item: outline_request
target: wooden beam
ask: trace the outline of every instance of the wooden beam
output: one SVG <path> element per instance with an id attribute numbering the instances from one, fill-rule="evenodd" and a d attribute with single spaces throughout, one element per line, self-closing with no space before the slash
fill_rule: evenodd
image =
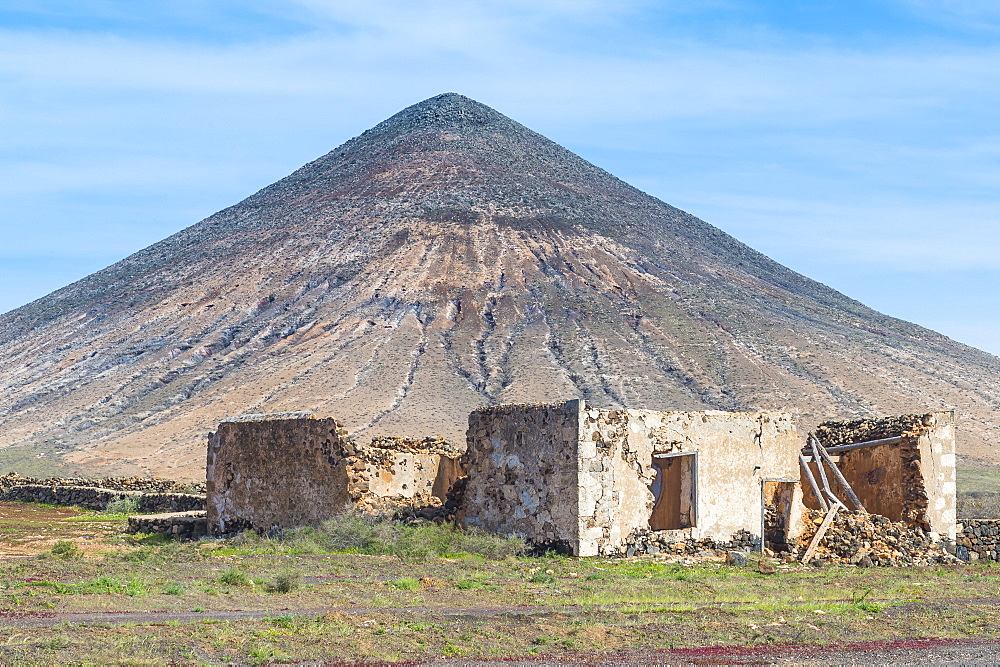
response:
<path id="1" fill-rule="evenodd" d="M 824 468 L 822 460 L 817 451 L 818 441 L 810 434 L 808 441 L 811 448 L 813 461 L 816 462 L 817 468 L 822 485 L 824 491 L 832 494 Z"/>
<path id="2" fill-rule="evenodd" d="M 825 516 L 823 521 L 815 534 L 801 560 L 802 563 L 806 564 L 815 551 L 826 532 L 829 530 L 838 511 L 843 505 L 838 502 L 832 506 Z"/>
<path id="3" fill-rule="evenodd" d="M 822 494 L 814 476 L 806 461 L 805 456 L 800 453 L 799 458 L 800 466 L 808 481 L 814 495 L 818 500 L 823 511 L 827 511 L 829 508 L 829 504 Z"/>
<path id="4" fill-rule="evenodd" d="M 833 462 L 827 450 L 811 435 L 813 439 L 813 445 L 818 448 L 819 453 L 830 467 L 833 474 L 847 495 L 849 499 L 856 509 L 867 514 L 868 513 L 837 465 Z"/>

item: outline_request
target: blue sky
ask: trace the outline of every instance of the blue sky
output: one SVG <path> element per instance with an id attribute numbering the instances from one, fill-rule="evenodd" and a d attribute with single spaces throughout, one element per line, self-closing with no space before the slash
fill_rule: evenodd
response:
<path id="1" fill-rule="evenodd" d="M 92 272 L 240 200 L 413 102 L 447 91 L 464 93 L 524 123 L 653 195 L 705 219 L 777 260 L 888 314 L 913 321 L 992 352 L 1000 353 L 1000 5 L 996 0 L 925 0 L 761 2 L 734 0 L 508 0 L 228 1 L 0 0 L 0 312 L 7 311 Z"/>

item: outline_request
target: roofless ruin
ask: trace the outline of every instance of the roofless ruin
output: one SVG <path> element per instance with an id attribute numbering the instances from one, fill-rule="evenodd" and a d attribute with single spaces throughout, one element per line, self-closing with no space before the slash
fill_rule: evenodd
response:
<path id="1" fill-rule="evenodd" d="M 691 553 L 762 549 L 809 558 L 841 512 L 860 517 L 872 515 L 892 526 L 901 526 L 930 543 L 956 539 L 954 418 L 951 412 L 824 424 L 804 438 L 787 414 L 594 409 L 578 399 L 555 404 L 499 405 L 471 412 L 464 451 L 440 440 L 374 439 L 369 445 L 354 442 L 336 419 L 298 413 L 247 416 L 224 421 L 209 439 L 207 477 L 208 529 L 218 535 L 249 528 L 267 532 L 300 525 L 314 525 L 352 507 L 404 504 L 490 532 L 519 535 L 540 550 L 552 549 L 580 556 L 618 556 L 667 551 Z M 849 557 L 870 548 L 858 543 Z"/>

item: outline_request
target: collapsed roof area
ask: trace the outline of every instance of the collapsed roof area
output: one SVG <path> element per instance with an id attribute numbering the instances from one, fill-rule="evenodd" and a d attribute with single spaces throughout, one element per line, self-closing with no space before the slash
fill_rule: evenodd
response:
<path id="1" fill-rule="evenodd" d="M 219 535 L 249 528 L 262 531 L 317 524 L 350 507 L 372 507 L 392 503 L 441 505 L 448 501 L 459 524 L 497 533 L 519 535 L 539 549 L 554 549 L 580 556 L 615 556 L 642 553 L 767 549 L 777 553 L 846 557 L 818 546 L 840 515 L 872 513 L 917 532 L 915 540 L 955 539 L 955 423 L 951 412 L 826 423 L 804 438 L 788 413 L 681 412 L 591 408 L 580 399 L 552 404 L 502 404 L 472 411 L 464 449 L 440 439 L 377 438 L 363 445 L 350 437 L 337 420 L 304 413 L 251 415 L 224 421 L 208 439 L 207 506 L 210 531 Z"/>

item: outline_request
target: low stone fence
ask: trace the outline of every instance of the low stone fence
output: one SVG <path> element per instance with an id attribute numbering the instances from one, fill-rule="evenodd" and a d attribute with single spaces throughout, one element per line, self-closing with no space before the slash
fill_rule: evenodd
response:
<path id="1" fill-rule="evenodd" d="M 208 535 L 208 525 L 206 511 L 191 511 L 142 515 L 129 517 L 128 522 L 128 532 L 133 533 L 156 533 L 170 535 L 179 540 L 196 540 Z"/>
<path id="2" fill-rule="evenodd" d="M 56 486 L 63 486 L 97 488 L 121 491 L 134 491 L 150 493 L 172 493 L 201 494 L 205 493 L 205 482 L 182 482 L 160 478 L 126 477 L 92 478 L 38 478 L 22 476 L 16 473 L 8 473 L 0 477 L 0 489 L 18 486 L 34 485 L 51 487 Z"/>
<path id="3" fill-rule="evenodd" d="M 760 549 L 760 539 L 745 530 L 736 533 L 727 541 L 719 541 L 709 538 L 698 539 L 686 538 L 684 530 L 670 531 L 647 531 L 637 530 L 627 538 L 619 551 L 602 555 L 612 557 L 620 556 L 631 557 L 636 555 L 721 556 L 731 551 L 749 552 Z"/>
<path id="4" fill-rule="evenodd" d="M 9 501 L 37 502 L 58 505 L 74 505 L 96 510 L 103 510 L 112 502 L 127 498 L 134 498 L 138 503 L 138 511 L 148 513 L 200 510 L 205 509 L 205 499 L 202 495 L 178 493 L 149 493 L 141 491 L 119 490 L 96 487 L 61 485 L 21 484 L 16 486 L 0 486 L 0 500 Z"/>
<path id="5" fill-rule="evenodd" d="M 956 556 L 964 561 L 987 560 L 1000 560 L 1000 520 L 994 519 L 971 519 L 960 522 L 956 542 Z"/>

